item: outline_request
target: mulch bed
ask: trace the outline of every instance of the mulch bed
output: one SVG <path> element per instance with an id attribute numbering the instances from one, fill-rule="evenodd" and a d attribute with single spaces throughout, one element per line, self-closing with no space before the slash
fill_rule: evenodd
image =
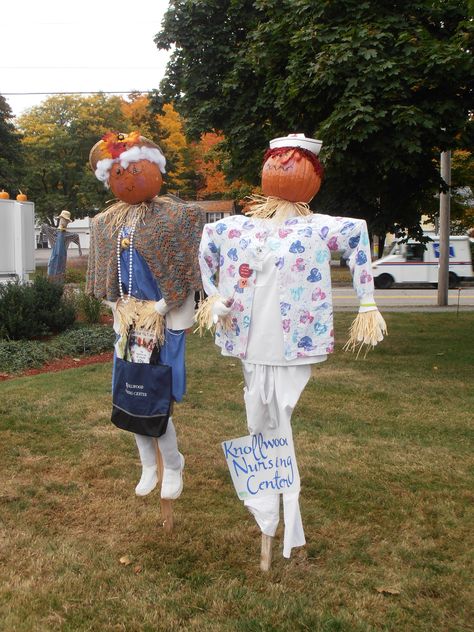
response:
<path id="1" fill-rule="evenodd" d="M 112 361 L 113 356 L 113 352 L 108 351 L 98 354 L 79 357 L 69 357 L 59 358 L 51 361 L 38 368 L 27 369 L 27 370 L 21 373 L 12 375 L 4 373 L 0 373 L 0 381 L 3 381 L 16 378 L 50 372 L 57 372 L 69 369 L 97 363 L 102 363 Z"/>

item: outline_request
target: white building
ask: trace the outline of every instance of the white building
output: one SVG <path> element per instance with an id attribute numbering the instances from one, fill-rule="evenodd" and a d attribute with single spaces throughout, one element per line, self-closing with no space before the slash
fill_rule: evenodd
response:
<path id="1" fill-rule="evenodd" d="M 82 250 L 88 250 L 90 243 L 90 226 L 91 218 L 87 217 L 86 218 L 75 220 L 69 223 L 67 228 L 68 232 L 78 233 Z M 35 228 L 36 248 L 50 248 L 46 237 L 41 230 L 41 225 L 37 225 Z M 69 249 L 74 250 L 78 250 L 77 244 L 71 242 Z"/>

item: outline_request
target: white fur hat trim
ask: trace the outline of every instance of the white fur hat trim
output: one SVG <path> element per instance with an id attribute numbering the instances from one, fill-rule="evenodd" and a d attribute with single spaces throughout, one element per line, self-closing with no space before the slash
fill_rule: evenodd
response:
<path id="1" fill-rule="evenodd" d="M 98 161 L 96 166 L 95 175 L 99 181 L 103 181 L 108 186 L 109 174 L 113 164 L 119 162 L 124 169 L 127 169 L 130 163 L 145 160 L 157 164 L 160 169 L 161 173 L 165 173 L 166 160 L 164 156 L 158 149 L 145 146 L 133 146 L 132 148 L 124 152 L 116 159 L 106 158 Z"/>

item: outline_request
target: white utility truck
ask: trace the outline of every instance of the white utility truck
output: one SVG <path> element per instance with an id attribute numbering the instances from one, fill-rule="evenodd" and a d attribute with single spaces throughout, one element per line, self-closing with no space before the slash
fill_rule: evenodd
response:
<path id="1" fill-rule="evenodd" d="M 427 233 L 426 236 L 432 240 L 424 244 L 411 239 L 405 243 L 395 242 L 388 255 L 372 262 L 375 288 L 385 289 L 390 288 L 394 283 L 429 284 L 437 284 L 438 280 L 439 260 L 439 235 Z M 451 236 L 449 240 L 449 287 L 457 287 L 461 280 L 474 280 L 472 245 L 473 240 L 466 236 Z"/>

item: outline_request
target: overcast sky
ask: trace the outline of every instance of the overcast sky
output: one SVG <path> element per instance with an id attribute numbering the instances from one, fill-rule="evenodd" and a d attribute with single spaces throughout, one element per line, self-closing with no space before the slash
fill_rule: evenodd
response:
<path id="1" fill-rule="evenodd" d="M 129 92 L 136 90 L 147 91 L 157 87 L 164 74 L 169 53 L 156 49 L 153 39 L 160 28 L 162 18 L 169 0 L 142 0 L 136 3 L 129 0 L 82 0 L 75 2 L 68 0 L 11 0 L 2 2 L 2 32 L 0 38 L 0 92 L 6 99 L 15 115 L 36 104 L 55 92 L 92 92 L 96 91 Z M 34 95 L 11 95 L 7 93 L 47 93 Z"/>

